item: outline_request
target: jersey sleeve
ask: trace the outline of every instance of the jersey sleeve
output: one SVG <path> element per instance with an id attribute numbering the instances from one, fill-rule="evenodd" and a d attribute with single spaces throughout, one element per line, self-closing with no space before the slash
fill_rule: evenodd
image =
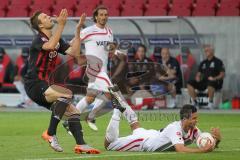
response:
<path id="1" fill-rule="evenodd" d="M 184 144 L 184 141 L 182 137 L 182 133 L 181 129 L 178 128 L 178 127 L 171 125 L 173 126 L 169 126 L 167 129 L 166 127 L 167 131 L 167 137 L 169 138 L 173 145 L 180 144 Z"/>
<path id="2" fill-rule="evenodd" d="M 66 55 L 65 51 L 71 46 L 62 39 L 60 39 L 59 42 L 60 46 L 58 50 L 59 53 Z"/>
<path id="3" fill-rule="evenodd" d="M 222 61 L 220 59 L 219 62 L 219 68 L 220 72 L 225 72 L 225 67 Z"/>
<path id="4" fill-rule="evenodd" d="M 38 51 L 41 51 L 44 43 L 45 43 L 44 39 L 40 38 L 42 37 L 38 37 L 34 39 L 32 43 L 33 48 Z"/>
<path id="5" fill-rule="evenodd" d="M 85 28 L 87 29 L 83 29 L 80 33 L 80 36 L 82 43 L 86 42 L 89 36 L 90 32 L 88 28 Z"/>

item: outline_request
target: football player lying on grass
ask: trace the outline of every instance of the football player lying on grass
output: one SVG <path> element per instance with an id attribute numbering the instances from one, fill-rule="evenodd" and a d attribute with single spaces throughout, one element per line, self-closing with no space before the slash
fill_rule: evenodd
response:
<path id="1" fill-rule="evenodd" d="M 165 151 L 174 150 L 178 152 L 197 153 L 201 152 L 202 153 L 206 152 L 210 152 L 214 150 L 220 142 L 221 138 L 220 132 L 218 128 L 212 128 L 211 133 L 207 139 L 202 139 L 198 140 L 198 147 L 192 148 L 186 146 L 190 144 L 197 140 L 198 137 L 202 138 L 200 130 L 196 126 L 198 119 L 197 107 L 187 104 L 181 108 L 180 113 L 180 120 L 171 123 L 164 128 L 160 130 L 154 130 L 152 129 L 148 130 L 140 127 L 139 122 L 136 122 L 130 125 L 132 130 L 132 134 L 128 136 L 124 137 L 119 137 L 119 125 L 121 114 L 119 110 L 115 108 L 112 116 L 106 131 L 105 140 L 105 147 L 107 150 L 118 151 L 145 151 L 149 152 L 160 151 Z"/>

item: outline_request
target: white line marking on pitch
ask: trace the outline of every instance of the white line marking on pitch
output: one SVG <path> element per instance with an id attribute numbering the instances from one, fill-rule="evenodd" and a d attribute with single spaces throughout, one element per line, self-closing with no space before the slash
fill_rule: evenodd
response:
<path id="1" fill-rule="evenodd" d="M 67 157 L 51 158 L 45 158 L 29 159 L 22 159 L 25 160 L 62 160 L 77 159 L 82 159 L 97 158 L 112 157 L 121 157 L 136 156 L 141 156 L 156 155 L 176 154 L 176 152 L 170 152 L 162 153 L 164 152 L 161 152 L 157 153 L 148 153 L 142 154 L 144 153 L 134 154 L 125 154 L 109 155 L 110 154 L 106 155 L 99 155 L 85 156 L 79 157 L 81 156 L 75 157 L 77 156 L 73 157 Z"/>
<path id="2" fill-rule="evenodd" d="M 28 159 L 20 159 L 23 160 L 63 160 L 80 159 L 85 159 L 96 158 L 113 157 L 121 157 L 138 156 L 143 156 L 160 155 L 170 155 L 177 154 L 177 152 L 159 152 L 155 153 L 147 153 L 131 154 L 124 154 L 108 155 L 110 154 L 106 155 L 97 155 L 85 156 L 81 156 L 67 157 L 51 158 L 44 158 Z M 216 152 L 227 152 L 236 151 L 240 151 L 240 148 L 234 148 L 236 149 L 228 150 L 216 150 Z"/>

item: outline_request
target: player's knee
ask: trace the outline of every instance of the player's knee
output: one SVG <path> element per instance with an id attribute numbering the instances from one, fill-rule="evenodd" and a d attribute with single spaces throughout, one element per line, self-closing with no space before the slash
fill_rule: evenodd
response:
<path id="1" fill-rule="evenodd" d="M 94 102 L 95 98 L 96 97 L 90 96 L 86 96 L 86 100 L 88 104 L 90 104 Z"/>

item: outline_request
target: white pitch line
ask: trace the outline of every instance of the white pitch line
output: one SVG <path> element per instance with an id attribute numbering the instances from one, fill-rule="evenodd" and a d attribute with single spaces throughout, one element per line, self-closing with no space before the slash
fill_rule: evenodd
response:
<path id="1" fill-rule="evenodd" d="M 109 155 L 110 154 L 106 155 L 99 155 L 85 156 L 81 156 L 81 155 L 77 157 L 76 156 L 72 157 L 67 157 L 51 158 L 44 158 L 28 159 L 20 159 L 23 160 L 62 160 L 77 159 L 82 159 L 97 158 L 112 157 L 122 157 L 137 156 L 141 156 L 156 155 L 165 155 L 176 154 L 176 152 L 165 152 L 167 153 L 162 152 L 158 152 L 156 153 L 147 153 L 131 154 L 123 154 L 111 155 L 113 154 Z"/>
<path id="2" fill-rule="evenodd" d="M 109 155 L 98 155 L 84 156 L 80 156 L 82 155 L 75 157 L 77 156 L 71 157 L 67 157 L 51 158 L 44 158 L 28 159 L 19 159 L 22 160 L 63 160 L 80 159 L 85 159 L 96 158 L 113 157 L 121 157 L 138 156 L 143 156 L 160 155 L 173 155 L 178 153 L 176 152 L 162 152 L 148 153 L 150 152 L 146 153 L 132 154 L 121 154 L 111 155 L 113 154 Z M 216 150 L 216 152 L 225 152 L 240 151 L 240 148 L 234 148 L 236 149 L 226 150 Z"/>

